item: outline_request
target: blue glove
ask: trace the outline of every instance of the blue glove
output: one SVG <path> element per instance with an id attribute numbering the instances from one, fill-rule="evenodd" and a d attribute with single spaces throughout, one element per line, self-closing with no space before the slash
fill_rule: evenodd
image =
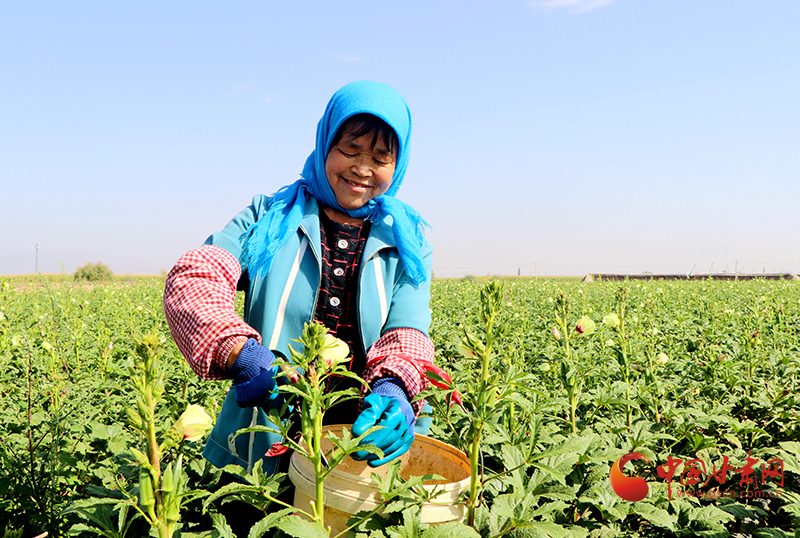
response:
<path id="1" fill-rule="evenodd" d="M 409 450 L 414 440 L 414 429 L 415 415 L 406 395 L 406 391 L 401 381 L 393 378 L 379 379 L 373 386 L 372 393 L 363 399 L 363 409 L 353 425 L 352 430 L 353 435 L 360 436 L 370 428 L 377 425 L 384 427 L 368 435 L 360 444 L 369 445 L 374 445 L 382 450 L 384 454 L 383 459 L 378 459 L 378 455 L 363 451 L 354 452 L 352 457 L 357 460 L 367 460 L 370 467 L 378 467 L 400 456 Z"/>
<path id="2" fill-rule="evenodd" d="M 251 338 L 245 344 L 235 362 L 227 371 L 228 376 L 233 379 L 233 385 L 238 405 L 242 407 L 249 407 L 278 408 L 283 402 L 282 394 L 274 391 L 276 385 L 275 378 L 278 368 L 274 363 L 275 356 L 269 349 L 259 344 L 257 340 Z"/>

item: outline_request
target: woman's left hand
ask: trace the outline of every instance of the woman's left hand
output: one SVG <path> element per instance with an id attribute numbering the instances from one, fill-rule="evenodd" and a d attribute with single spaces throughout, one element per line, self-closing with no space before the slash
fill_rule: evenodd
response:
<path id="1" fill-rule="evenodd" d="M 383 450 L 383 458 L 379 459 L 377 455 L 366 451 L 355 452 L 352 457 L 357 460 L 367 460 L 370 467 L 378 467 L 400 456 L 409 450 L 414 440 L 414 413 L 409 403 L 403 394 L 397 394 L 393 391 L 383 391 L 379 389 L 366 397 L 363 402 L 363 410 L 353 425 L 352 430 L 353 435 L 360 436 L 370 428 L 377 425 L 383 428 L 372 433 L 362 440 L 361 445 L 373 445 Z"/>

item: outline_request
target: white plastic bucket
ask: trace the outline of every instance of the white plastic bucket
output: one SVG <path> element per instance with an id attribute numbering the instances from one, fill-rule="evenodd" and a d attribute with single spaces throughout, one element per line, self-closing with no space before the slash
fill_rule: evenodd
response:
<path id="1" fill-rule="evenodd" d="M 465 504 L 457 502 L 460 496 L 469 487 L 470 477 L 469 461 L 463 452 L 450 445 L 426 436 L 416 434 L 414 443 L 409 451 L 399 458 L 401 462 L 400 474 L 405 478 L 433 474 L 441 476 L 445 480 L 425 482 L 423 488 L 438 494 L 433 501 L 422 505 L 421 519 L 423 523 L 433 524 L 462 520 L 466 512 Z M 348 519 L 360 511 L 377 509 L 381 503 L 381 496 L 371 477 L 372 472 L 385 477 L 386 466 L 371 468 L 364 462 L 348 458 L 331 472 L 324 484 L 325 510 L 325 525 L 331 527 L 333 536 L 347 528 Z M 295 452 L 291 457 L 288 475 L 295 487 L 294 506 L 307 512 L 311 512 L 310 502 L 315 499 L 315 478 L 313 464 Z M 332 430 L 338 435 L 341 430 L 350 426 L 335 425 L 323 427 L 323 452 L 331 449 L 330 443 L 324 439 L 326 433 Z"/>

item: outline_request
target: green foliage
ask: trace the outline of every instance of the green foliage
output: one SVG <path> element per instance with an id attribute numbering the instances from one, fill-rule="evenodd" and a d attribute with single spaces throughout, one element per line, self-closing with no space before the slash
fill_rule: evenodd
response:
<path id="1" fill-rule="evenodd" d="M 800 521 L 798 482 L 791 450 L 800 425 L 793 414 L 800 354 L 800 288 L 793 282 L 691 282 L 575 283 L 506 279 L 503 303 L 508 332 L 493 345 L 497 363 L 491 368 L 502 379 L 519 365 L 530 378 L 526 385 L 497 395 L 495 407 L 506 407 L 506 413 L 485 422 L 481 452 L 484 475 L 483 502 L 476 515 L 476 528 L 485 536 L 721 536 L 793 532 Z M 454 388 L 461 390 L 468 408 L 482 364 L 462 355 L 464 331 L 479 334 L 485 319 L 480 283 L 440 281 L 433 288 L 433 323 L 430 333 L 437 347 L 437 364 L 450 371 Z M 648 497 L 635 503 L 624 501 L 609 488 L 609 467 L 618 457 L 633 450 L 647 455 L 653 465 L 628 465 L 626 473 L 645 477 L 651 489 Z M 447 410 L 445 392 L 430 397 L 437 410 L 433 436 L 459 446 L 472 421 L 460 419 L 458 409 Z M 670 457 L 704 462 L 706 483 L 682 485 L 684 466 L 679 467 L 670 485 L 655 472 Z M 775 457 L 785 461 L 784 484 L 761 480 L 761 466 Z M 759 481 L 751 497 L 735 471 L 743 468 L 752 458 Z M 726 457 L 732 470 L 723 484 L 711 477 L 713 468 L 721 466 Z M 678 496 L 687 490 L 697 496 Z"/>
<path id="2" fill-rule="evenodd" d="M 101 262 L 89 263 L 78 268 L 74 275 L 74 280 L 79 281 L 100 282 L 113 280 L 114 276 L 110 268 Z"/>
<path id="3" fill-rule="evenodd" d="M 164 395 L 165 404 L 155 411 L 159 423 L 170 426 L 188 403 L 200 403 L 207 409 L 217 408 L 224 397 L 225 384 L 202 382 L 188 368 L 171 341 L 163 316 L 160 297 L 164 281 L 118 288 L 111 286 L 88 288 L 47 280 L 43 287 L 0 285 L 0 358 L 5 366 L 0 373 L 0 518 L 7 528 L 24 529 L 24 536 L 35 536 L 47 531 L 49 538 L 68 535 L 94 536 L 106 520 L 118 535 L 147 536 L 141 517 L 133 520 L 134 511 L 116 505 L 129 494 L 138 494 L 138 472 L 128 450 L 137 444 L 138 433 L 126 423 L 126 410 L 136 402 L 130 387 L 130 371 L 136 355 L 135 343 L 148 333 L 157 334 L 164 347 L 161 363 L 169 389 Z M 192 487 L 212 488 L 220 476 L 209 471 L 200 454 L 203 445 L 195 443 L 185 451 Z M 201 513 L 202 502 L 198 500 L 185 520 L 184 529 L 210 524 Z"/>
<path id="4" fill-rule="evenodd" d="M 474 529 L 459 522 L 431 528 L 419 520 L 419 511 L 396 502 L 391 517 L 358 527 L 358 537 L 423 536 L 593 537 L 792 536 L 800 525 L 800 298 L 800 285 L 790 281 L 577 283 L 515 278 L 506 281 L 490 312 L 483 308 L 480 280 L 437 280 L 432 284 L 432 336 L 439 366 L 449 372 L 468 412 L 449 404 L 448 391 L 434 390 L 428 399 L 438 409 L 431 436 L 462 447 L 473 411 L 482 405 L 480 501 L 475 510 Z M 122 500 L 139 494 L 139 469 L 129 450 L 140 445 L 140 431 L 128 424 L 126 409 L 137 405 L 130 374 L 137 356 L 135 344 L 148 334 L 157 335 L 161 347 L 159 362 L 166 390 L 153 418 L 167 428 L 190 402 L 217 410 L 229 384 L 199 380 L 188 368 L 170 338 L 161 307 L 162 279 L 87 287 L 51 278 L 26 281 L 0 280 L 0 468 L 0 529 L 25 536 L 146 536 L 150 531 L 142 516 Z M 220 471 L 210 468 L 201 455 L 202 443 L 186 443 L 182 466 L 188 477 L 187 490 L 207 490 L 213 497 L 190 501 L 181 511 L 181 536 L 231 536 L 222 517 L 214 513 L 214 503 L 230 491 L 276 493 L 284 484 L 262 476 L 220 489 Z M 759 483 L 750 492 L 774 492 L 769 496 L 712 496 L 748 491 L 731 471 L 725 484 L 682 486 L 680 467 L 670 485 L 656 474 L 669 458 L 701 460 L 709 472 L 727 457 L 733 471 L 755 458 Z M 609 488 L 609 468 L 618 457 L 635 450 L 654 462 L 628 462 L 624 472 L 645 478 L 651 490 L 644 500 L 630 504 Z M 473 350 L 487 344 L 487 321 L 494 315 L 487 384 L 500 389 L 480 395 L 483 362 L 462 354 L 467 333 Z M 776 457 L 784 461 L 783 486 L 772 478 L 761 484 L 761 465 Z M 593 334 L 577 333 L 574 326 L 585 315 L 596 324 Z M 301 521 L 285 518 L 287 529 L 303 533 Z M 683 489 L 704 495 L 679 496 Z"/>

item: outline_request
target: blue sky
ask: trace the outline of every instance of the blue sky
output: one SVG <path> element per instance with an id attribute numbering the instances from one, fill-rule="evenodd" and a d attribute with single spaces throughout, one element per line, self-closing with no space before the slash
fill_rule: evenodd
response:
<path id="1" fill-rule="evenodd" d="M 800 1 L 695 1 L 589 0 L 396 2 L 387 4 L 354 0 L 349 2 L 80 2 L 4 2 L 0 12 L 0 274 L 33 273 L 39 244 L 39 271 L 70 273 L 87 262 L 103 261 L 116 273 L 158 274 L 221 227 L 258 193 L 269 194 L 296 179 L 313 144 L 315 127 L 332 92 L 351 80 L 374 79 L 395 86 L 410 104 L 414 122 L 410 168 L 399 197 L 417 208 L 430 223 L 436 276 L 503 274 L 578 275 L 594 272 L 800 271 L 800 32 Z"/>

